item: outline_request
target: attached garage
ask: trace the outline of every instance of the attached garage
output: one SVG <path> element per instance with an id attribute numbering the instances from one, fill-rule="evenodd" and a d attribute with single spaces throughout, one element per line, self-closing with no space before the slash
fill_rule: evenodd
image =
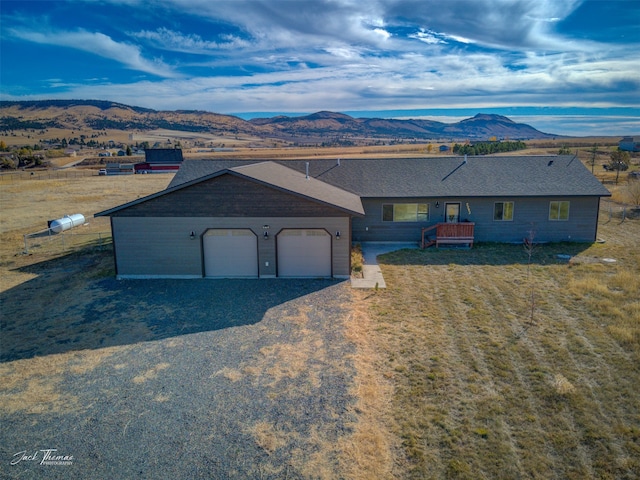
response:
<path id="1" fill-rule="evenodd" d="M 258 255 L 257 236 L 249 229 L 208 229 L 203 236 L 204 269 L 206 277 L 258 277 Z"/>
<path id="2" fill-rule="evenodd" d="M 100 213 L 95 216 L 110 216 L 117 278 L 228 278 L 323 277 L 348 278 L 350 273 L 351 218 L 364 215 L 361 197 L 284 166 L 271 162 L 245 164 L 229 161 L 225 162 L 211 174 L 200 176 L 200 171 L 206 161 L 185 162 L 170 186 L 165 190 Z"/>
<path id="3" fill-rule="evenodd" d="M 332 277 L 331 235 L 325 229 L 284 229 L 277 236 L 277 261 L 279 277 Z"/>

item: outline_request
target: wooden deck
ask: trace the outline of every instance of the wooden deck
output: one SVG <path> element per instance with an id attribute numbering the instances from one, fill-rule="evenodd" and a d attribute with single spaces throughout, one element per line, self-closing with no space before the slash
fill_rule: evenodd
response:
<path id="1" fill-rule="evenodd" d="M 474 229 L 475 223 L 471 222 L 463 222 L 459 223 L 441 223 L 422 229 L 422 235 L 421 248 L 425 248 L 434 245 L 438 248 L 441 244 L 458 245 L 466 245 L 473 246 L 474 238 Z M 435 237 L 432 236 L 435 230 Z"/>

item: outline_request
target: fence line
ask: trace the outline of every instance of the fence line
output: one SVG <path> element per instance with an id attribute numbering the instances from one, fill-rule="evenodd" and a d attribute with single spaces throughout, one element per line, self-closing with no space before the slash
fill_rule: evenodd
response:
<path id="1" fill-rule="evenodd" d="M 66 232 L 56 233 L 49 229 L 38 231 L 24 235 L 24 253 L 28 254 L 36 252 L 54 254 L 91 246 L 102 248 L 112 243 L 112 239 L 111 232 L 94 232 L 88 233 Z"/>
<path id="2" fill-rule="evenodd" d="M 620 219 L 623 221 L 629 218 L 640 218 L 640 210 L 635 206 L 615 203 L 609 200 L 602 199 L 600 203 L 600 212 L 606 214 L 609 221 L 613 218 Z"/>
<path id="3" fill-rule="evenodd" d="M 96 170 L 86 169 L 60 169 L 58 170 L 38 170 L 14 172 L 8 172 L 0 174 L 0 184 L 5 183 L 11 183 L 19 181 L 32 180 L 52 179 L 73 178 L 79 178 L 97 175 Z"/>

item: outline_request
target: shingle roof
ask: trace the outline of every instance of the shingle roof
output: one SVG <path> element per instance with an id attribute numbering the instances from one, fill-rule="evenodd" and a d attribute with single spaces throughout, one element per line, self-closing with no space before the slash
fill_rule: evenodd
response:
<path id="1" fill-rule="evenodd" d="M 360 197 L 337 187 L 315 179 L 295 170 L 273 162 L 262 162 L 233 167 L 229 171 L 260 182 L 267 185 L 342 209 L 352 213 L 364 215 L 364 211 Z"/>
<path id="2" fill-rule="evenodd" d="M 199 162 L 193 162 L 192 169 L 203 173 L 190 180 L 176 183 L 175 178 L 165 190 L 153 194 L 102 212 L 97 213 L 93 216 L 108 216 L 118 211 L 173 192 L 224 174 L 230 174 L 246 178 L 277 189 L 337 208 L 353 215 L 364 215 L 364 210 L 360 197 L 337 187 L 310 177 L 308 179 L 305 174 L 273 162 L 246 162 L 239 166 L 237 161 L 227 167 L 207 169 L 212 171 L 204 173 L 204 169 L 196 168 L 205 166 Z"/>
<path id="3" fill-rule="evenodd" d="M 185 160 L 182 164 L 170 183 L 167 188 L 171 188 L 212 174 L 219 171 L 233 168 L 239 166 L 259 163 L 259 161 L 216 160 L 217 161 L 205 160 Z"/>
<path id="4" fill-rule="evenodd" d="M 444 157 L 401 159 L 354 159 L 338 160 L 283 161 L 277 162 L 304 174 L 308 162 L 311 177 L 363 197 L 430 197 L 439 196 L 462 197 L 513 196 L 611 196 L 608 191 L 577 158 L 570 156 L 485 156 L 465 159 L 461 157 Z M 218 170 L 256 163 L 249 161 L 220 161 L 186 160 L 169 186 L 174 186 L 212 173 Z"/>

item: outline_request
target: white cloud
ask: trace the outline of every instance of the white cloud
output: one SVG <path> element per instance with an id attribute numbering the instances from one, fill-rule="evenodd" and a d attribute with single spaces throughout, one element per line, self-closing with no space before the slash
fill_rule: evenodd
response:
<path id="1" fill-rule="evenodd" d="M 450 52 L 443 47 L 438 50 L 416 51 L 385 56 L 349 45 L 341 45 L 318 51 L 296 50 L 254 52 L 242 59 L 244 63 L 278 66 L 274 71 L 236 76 L 199 77 L 151 82 L 145 81 L 123 85 L 100 84 L 70 87 L 66 95 L 78 98 L 107 98 L 131 104 L 154 108 L 199 109 L 222 112 L 261 111 L 296 111 L 418 108 L 527 105 L 552 105 L 564 102 L 575 105 L 614 105 L 620 101 L 611 90 L 619 90 L 621 99 L 640 88 L 636 73 L 639 55 L 615 59 L 593 59 L 590 55 L 570 53 L 550 55 L 533 52 L 515 57 L 510 54 Z M 283 64 L 296 61 L 296 66 L 289 68 Z M 231 56 L 225 61 L 233 63 L 235 57 Z"/>
<path id="2" fill-rule="evenodd" d="M 444 38 L 450 39 L 460 43 L 469 44 L 474 43 L 474 41 L 468 38 L 462 37 L 464 36 L 455 35 L 451 35 L 443 34 Z"/>
<path id="3" fill-rule="evenodd" d="M 312 49 L 320 45 L 337 48 L 347 45 L 358 45 L 362 48 L 377 48 L 406 50 L 412 47 L 399 41 L 387 42 L 394 38 L 392 26 L 413 26 L 418 32 L 411 37 L 429 45 L 449 40 L 465 44 L 474 44 L 509 51 L 541 48 L 554 51 L 579 50 L 585 47 L 585 42 L 575 40 L 571 42 L 553 32 L 554 26 L 577 8 L 584 0 L 460 0 L 443 2 L 439 0 L 373 0 L 365 2 L 352 0 L 318 0 L 308 1 L 272 0 L 268 1 L 242 0 L 212 2 L 208 0 L 158 0 L 163 8 L 231 24 L 247 34 L 247 38 L 208 42 L 195 35 L 183 34 L 166 29 L 140 32 L 140 36 L 164 44 L 166 48 L 205 50 L 209 48 L 226 48 L 240 42 L 239 47 L 253 50 L 294 48 L 299 50 Z M 125 0 L 129 3 L 142 4 L 136 0 Z M 124 0 L 110 0 L 120 5 Z"/>
<path id="4" fill-rule="evenodd" d="M 640 62 L 636 47 L 605 45 L 583 38 L 566 38 L 557 33 L 558 24 L 580 5 L 579 1 L 531 0 L 458 0 L 454 1 L 410 0 L 344 0 L 296 2 L 275 0 L 263 1 L 158 0 L 149 7 L 178 18 L 161 27 L 143 25 L 137 33 L 125 32 L 128 44 L 100 33 L 82 31 L 34 33 L 22 27 L 19 38 L 88 51 L 140 71 L 160 75 L 166 79 L 158 82 L 143 81 L 124 85 L 68 85 L 67 97 L 110 99 L 151 108 L 202 109 L 221 112 L 347 110 L 367 109 L 528 105 L 551 105 L 563 102 L 574 105 L 638 105 L 637 66 Z M 188 15 L 211 20 L 212 25 L 225 24 L 235 36 L 210 34 L 188 32 Z M 172 66 L 144 57 L 145 47 L 160 48 Z M 188 64 L 182 63 L 185 57 L 172 52 L 199 54 Z M 203 76 L 204 67 L 213 67 L 216 76 Z M 184 72 L 184 78 L 176 78 L 176 72 Z M 142 2 L 131 0 L 130 4 L 142 6 Z"/>
<path id="5" fill-rule="evenodd" d="M 142 40 L 146 40 L 153 44 L 155 47 L 171 51 L 183 52 L 195 54 L 209 54 L 217 50 L 223 50 L 237 48 L 243 48 L 249 46 L 248 42 L 237 37 L 228 34 L 220 36 L 221 42 L 207 41 L 202 39 L 199 35 L 193 34 L 185 34 L 162 27 L 154 31 L 145 30 L 131 33 L 131 36 Z"/>
<path id="6" fill-rule="evenodd" d="M 386 40 L 392 36 L 389 32 L 381 28 L 376 28 L 372 31 L 381 37 Z"/>
<path id="7" fill-rule="evenodd" d="M 14 37 L 40 44 L 55 45 L 83 51 L 116 61 L 130 69 L 144 72 L 166 78 L 174 78 L 180 76 L 160 60 L 149 60 L 144 58 L 138 46 L 117 42 L 108 36 L 98 32 L 94 33 L 82 30 L 72 31 L 56 31 L 40 32 L 28 30 L 21 28 L 15 28 L 10 31 Z"/>
<path id="8" fill-rule="evenodd" d="M 324 50 L 333 55 L 333 56 L 351 60 L 361 58 L 361 53 L 357 49 L 346 47 L 329 47 Z"/>
<path id="9" fill-rule="evenodd" d="M 413 38 L 421 41 L 427 44 L 446 44 L 446 42 L 440 38 L 438 36 L 435 32 L 429 31 L 424 29 L 420 29 L 419 31 L 413 34 L 408 35 L 409 38 Z"/>

